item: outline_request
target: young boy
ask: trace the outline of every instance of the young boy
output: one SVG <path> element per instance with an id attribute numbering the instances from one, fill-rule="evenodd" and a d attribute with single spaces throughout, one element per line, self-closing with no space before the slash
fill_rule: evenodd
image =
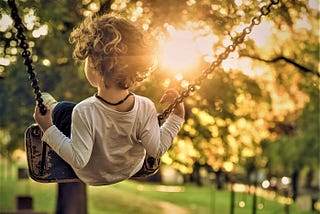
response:
<path id="1" fill-rule="evenodd" d="M 57 102 L 48 94 L 42 95 L 48 111 L 42 116 L 37 106 L 35 110 L 34 117 L 44 133 L 42 140 L 49 144 L 55 152 L 71 165 L 78 177 L 85 183 L 92 185 L 104 185 L 116 183 L 129 178 L 136 174 L 142 167 L 146 154 L 155 158 L 160 158 L 170 147 L 174 138 L 183 124 L 185 112 L 184 106 L 181 102 L 169 116 L 164 124 L 159 127 L 154 103 L 146 97 L 140 96 L 129 91 L 136 82 L 141 81 L 148 72 L 153 63 L 152 50 L 145 42 L 143 34 L 138 28 L 124 18 L 108 15 L 104 15 L 100 17 L 88 18 L 77 28 L 71 34 L 70 41 L 75 44 L 74 57 L 78 60 L 85 60 L 85 71 L 86 77 L 90 84 L 97 89 L 97 93 L 76 105 L 69 102 Z M 176 90 L 168 89 L 161 99 L 161 103 L 172 103 L 179 95 Z"/>

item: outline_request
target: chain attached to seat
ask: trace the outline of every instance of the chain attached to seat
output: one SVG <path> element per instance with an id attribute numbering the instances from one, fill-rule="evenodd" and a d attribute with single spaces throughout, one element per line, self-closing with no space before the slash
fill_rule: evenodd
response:
<path id="1" fill-rule="evenodd" d="M 19 47 L 23 49 L 22 53 L 22 57 L 25 59 L 24 64 L 26 65 L 27 69 L 27 73 L 29 74 L 29 78 L 31 82 L 31 85 L 34 90 L 33 91 L 35 95 L 35 99 L 40 109 L 41 114 L 45 114 L 46 113 L 46 109 L 44 104 L 43 103 L 43 99 L 41 98 L 41 94 L 40 90 L 34 69 L 32 65 L 31 52 L 27 49 L 29 49 L 29 46 L 26 40 L 26 38 L 24 34 L 24 30 L 26 30 L 26 28 L 23 24 L 20 17 L 14 0 L 8 0 L 8 4 L 11 10 L 11 16 L 14 21 L 14 25 L 17 31 L 17 38 L 19 42 Z"/>

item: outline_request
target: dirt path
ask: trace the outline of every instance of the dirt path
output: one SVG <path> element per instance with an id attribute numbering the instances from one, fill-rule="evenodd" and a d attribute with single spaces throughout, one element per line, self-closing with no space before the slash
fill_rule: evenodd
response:
<path id="1" fill-rule="evenodd" d="M 166 202 L 162 201 L 157 203 L 162 209 L 162 213 L 165 214 L 171 213 L 178 214 L 188 214 L 190 213 L 187 209 L 171 203 L 170 202 Z"/>

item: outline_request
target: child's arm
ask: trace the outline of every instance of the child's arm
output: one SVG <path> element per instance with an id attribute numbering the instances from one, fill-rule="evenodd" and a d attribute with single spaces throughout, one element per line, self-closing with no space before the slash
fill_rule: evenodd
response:
<path id="1" fill-rule="evenodd" d="M 174 110 L 172 114 L 168 117 L 161 127 L 159 127 L 157 118 L 157 114 L 154 103 L 149 112 L 143 112 L 148 115 L 147 119 L 146 124 L 144 124 L 143 130 L 140 136 L 141 137 L 141 141 L 144 147 L 149 155 L 157 158 L 162 156 L 170 147 L 174 138 L 175 138 L 182 126 L 184 122 L 185 111 L 184 108 L 184 104 L 180 103 Z M 169 104 L 173 103 L 175 98 L 179 96 L 179 93 L 173 89 L 169 89 L 165 93 L 161 99 L 160 103 L 169 103 Z"/>
<path id="2" fill-rule="evenodd" d="M 73 139 L 72 140 L 68 137 L 63 134 L 52 122 L 51 116 L 51 112 L 48 107 L 45 115 L 41 114 L 38 107 L 35 108 L 34 118 L 44 133 L 42 139 L 48 143 L 55 152 L 63 159 L 73 167 L 79 169 L 84 167 L 88 162 L 92 152 L 93 145 L 93 141 L 88 128 L 82 114 L 75 109 L 74 110 L 72 116 L 72 122 L 71 127 Z M 72 127 L 77 126 L 77 129 Z"/>

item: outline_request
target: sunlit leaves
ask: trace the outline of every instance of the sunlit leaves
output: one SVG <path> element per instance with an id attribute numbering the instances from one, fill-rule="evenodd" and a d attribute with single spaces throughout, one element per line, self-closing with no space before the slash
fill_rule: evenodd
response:
<path id="1" fill-rule="evenodd" d="M 0 31 L 2 32 L 6 32 L 11 25 L 12 27 L 13 21 L 9 15 L 7 14 L 3 14 L 5 13 L 1 14 L 1 16 L 0 23 L 1 23 L 0 27 Z"/>
<path id="2" fill-rule="evenodd" d="M 166 153 L 162 159 L 163 163 L 169 164 L 173 166 L 175 168 L 180 170 L 181 172 L 186 173 L 191 173 L 192 171 L 192 167 L 194 163 L 194 161 L 200 158 L 200 154 L 198 150 L 195 148 L 193 143 L 190 138 L 185 138 L 183 139 L 177 139 L 174 141 L 172 149 L 167 153 Z"/>
<path id="3" fill-rule="evenodd" d="M 163 158 L 164 162 L 188 173 L 192 170 L 192 164 L 196 161 L 202 164 L 207 163 L 216 171 L 222 169 L 228 171 L 251 162 L 262 165 L 266 163 L 266 158 L 261 156 L 262 150 L 261 144 L 267 140 L 277 140 L 280 133 L 273 130 L 282 129 L 289 124 L 301 124 L 305 133 L 298 132 L 300 141 L 316 150 L 315 142 L 317 129 L 315 122 L 309 124 L 301 115 L 311 121 L 316 113 L 316 105 L 319 88 L 318 79 L 314 74 L 319 71 L 318 20 L 318 9 L 315 1 L 293 1 L 282 0 L 280 6 L 272 7 L 272 12 L 255 27 L 244 43 L 239 45 L 222 64 L 205 79 L 191 98 L 186 100 L 188 109 L 186 122 L 171 149 Z M 45 89 L 56 94 L 59 98 L 66 98 L 78 101 L 94 92 L 91 88 L 84 87 L 85 80 L 81 65 L 74 64 L 71 58 L 72 49 L 68 42 L 69 33 L 84 17 L 96 13 L 101 14 L 106 12 L 120 14 L 134 22 L 141 27 L 156 47 L 160 45 L 159 68 L 136 90 L 156 101 L 167 87 L 186 88 L 188 84 L 200 75 L 203 68 L 207 68 L 211 62 L 217 58 L 250 21 L 252 17 L 258 14 L 259 7 L 265 5 L 266 1 L 238 0 L 187 0 L 183 1 L 141 0 L 137 1 L 131 0 L 82 0 L 71 3 L 67 1 L 48 1 L 39 8 L 38 1 L 19 1 L 24 20 L 30 32 L 29 44 L 33 52 L 33 59 L 39 72 L 39 77 Z M 2 103 L 8 103 L 10 107 L 2 108 L 2 125 L 16 138 L 20 138 L 14 133 L 32 119 L 31 113 L 33 105 L 32 101 L 15 108 L 11 106 L 27 99 L 31 95 L 25 74 L 9 72 L 5 68 L 24 71 L 23 61 L 20 66 L 13 67 L 19 53 L 18 45 L 14 38 L 15 33 L 12 27 L 12 21 L 1 6 L 0 77 L 9 77 L 4 84 L 0 84 L 1 92 L 9 93 L 10 99 L 1 98 Z M 312 71 L 305 72 L 298 67 L 283 60 L 272 61 L 279 56 L 284 56 Z M 308 156 L 308 148 L 302 148 L 303 144 L 299 144 L 304 156 Z M 23 121 L 19 121 L 23 114 L 27 117 Z M 281 146 L 292 146 L 280 141 Z M 292 148 L 292 154 L 299 154 Z M 276 163 L 279 157 L 273 157 Z M 160 110 L 164 107 L 157 104 Z"/>

